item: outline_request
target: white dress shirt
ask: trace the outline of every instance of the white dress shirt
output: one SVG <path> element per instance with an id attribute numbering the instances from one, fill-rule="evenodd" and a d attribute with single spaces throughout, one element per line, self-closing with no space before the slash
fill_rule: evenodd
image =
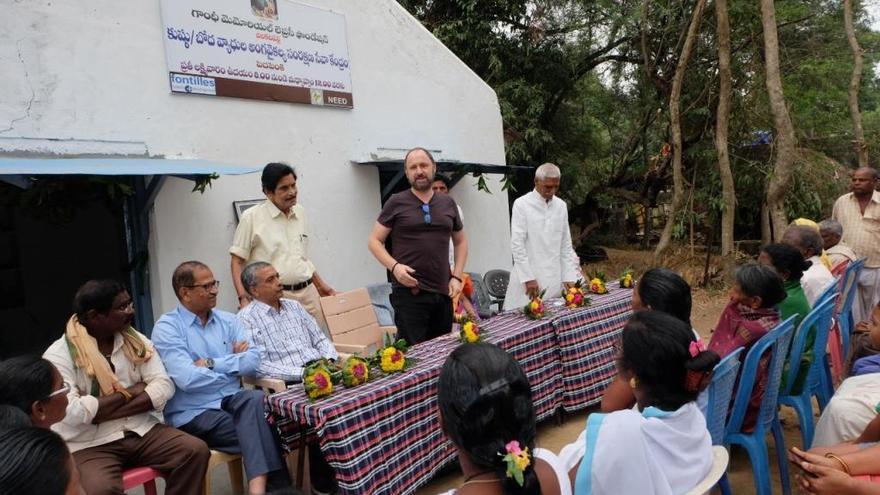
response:
<path id="1" fill-rule="evenodd" d="M 126 431 L 131 431 L 141 436 L 145 435 L 159 421 L 152 413 L 148 412 L 95 424 L 91 423 L 98 411 L 98 398 L 92 394 L 93 380 L 82 370 L 75 367 L 65 335 L 50 345 L 43 356 L 57 368 L 64 381 L 71 386 L 68 396 L 68 405 L 65 418 L 60 422 L 52 426 L 52 430 L 62 436 L 72 452 L 109 443 L 123 438 Z M 110 360 L 121 385 L 127 388 L 138 382 L 143 382 L 147 384 L 145 391 L 149 396 L 155 409 L 161 411 L 169 399 L 174 395 L 175 387 L 167 373 L 158 352 L 154 350 L 151 359 L 139 365 L 135 365 L 130 362 L 122 349 L 123 339 L 120 334 L 116 334 Z M 138 333 L 139 337 L 152 349 L 154 345 L 144 336 Z"/>
<path id="2" fill-rule="evenodd" d="M 814 307 L 817 299 L 825 288 L 835 279 L 828 269 L 821 261 L 820 256 L 814 256 L 806 260 L 812 262 L 812 265 L 804 272 L 800 282 L 810 307 Z"/>
<path id="3" fill-rule="evenodd" d="M 511 248 L 513 259 L 513 267 L 504 304 L 504 310 L 524 306 L 528 301 L 525 291 L 524 283 L 530 280 L 536 280 L 540 289 L 547 289 L 546 297 L 559 297 L 563 282 L 575 282 L 582 277 L 578 257 L 573 248 L 569 228 L 567 206 L 564 201 L 554 196 L 548 203 L 538 192 L 534 190 L 514 201 L 511 219 Z"/>

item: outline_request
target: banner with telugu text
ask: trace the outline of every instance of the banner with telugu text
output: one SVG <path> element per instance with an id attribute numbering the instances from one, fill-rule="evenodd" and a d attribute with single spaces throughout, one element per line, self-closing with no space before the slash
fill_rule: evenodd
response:
<path id="1" fill-rule="evenodd" d="M 338 13 L 286 0 L 161 0 L 163 34 L 171 92 L 256 99 L 348 108 L 353 108 L 350 70 L 344 16 Z"/>

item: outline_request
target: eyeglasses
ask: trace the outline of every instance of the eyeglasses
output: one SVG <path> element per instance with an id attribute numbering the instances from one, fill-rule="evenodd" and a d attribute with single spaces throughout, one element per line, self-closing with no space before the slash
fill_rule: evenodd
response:
<path id="1" fill-rule="evenodd" d="M 191 288 L 195 288 L 200 287 L 209 292 L 213 289 L 218 289 L 221 282 L 216 280 L 211 282 L 203 284 L 198 285 L 188 285 L 184 287 Z"/>
<path id="2" fill-rule="evenodd" d="M 129 300 L 129 301 L 122 304 L 113 308 L 115 310 L 121 311 L 125 311 L 134 309 L 134 302 L 133 300 Z"/>
<path id="3" fill-rule="evenodd" d="M 423 210 L 424 216 L 424 223 L 426 224 L 430 224 L 432 219 L 430 212 L 430 205 L 428 204 L 422 204 L 421 207 L 422 212 Z"/>
<path id="4" fill-rule="evenodd" d="M 72 389 L 71 385 L 64 381 L 62 387 L 55 391 L 49 394 L 46 398 L 47 401 L 58 395 L 65 395 Z"/>

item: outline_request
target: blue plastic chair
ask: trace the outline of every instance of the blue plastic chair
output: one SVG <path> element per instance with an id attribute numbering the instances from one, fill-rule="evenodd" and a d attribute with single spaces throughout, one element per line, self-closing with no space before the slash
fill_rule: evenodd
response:
<path id="1" fill-rule="evenodd" d="M 816 397 L 819 408 L 819 413 L 823 412 L 834 393 L 833 380 L 831 374 L 830 354 L 825 349 L 819 354 L 814 354 L 816 360 L 821 355 L 821 367 L 817 368 L 811 368 L 808 378 L 808 383 L 812 395 Z M 842 297 L 841 292 L 836 292 L 830 291 L 826 288 L 818 302 L 820 303 L 824 300 L 833 298 L 834 302 L 835 312 L 842 307 Z M 845 274 L 837 278 L 840 279 L 840 287 L 845 287 L 847 283 L 847 275 Z M 829 326 L 829 331 L 833 324 L 833 319 Z M 826 337 L 826 349 L 828 340 Z"/>
<path id="2" fill-rule="evenodd" d="M 817 306 L 820 302 L 825 300 L 839 292 L 839 287 L 841 282 L 842 276 L 837 276 L 830 282 L 826 286 L 815 301 L 814 306 Z"/>
<path id="3" fill-rule="evenodd" d="M 810 386 L 810 376 L 820 376 L 824 373 L 825 355 L 828 337 L 832 322 L 832 317 L 836 304 L 836 298 L 832 295 L 820 301 L 802 321 L 795 335 L 788 358 L 789 366 L 788 375 L 785 386 L 780 392 L 779 403 L 794 408 L 798 416 L 802 438 L 803 449 L 809 449 L 812 444 L 815 428 L 813 421 L 812 398 L 812 390 Z M 814 357 L 801 391 L 796 395 L 792 394 L 795 379 L 798 375 L 807 338 L 811 330 L 815 328 L 815 339 L 812 350 Z"/>
<path id="4" fill-rule="evenodd" d="M 715 366 L 710 384 L 706 391 L 708 399 L 705 413 L 707 426 L 711 436 L 713 445 L 723 445 L 727 419 L 735 384 L 741 365 L 740 357 L 744 348 L 739 348 L 724 358 Z"/>
<path id="5" fill-rule="evenodd" d="M 790 483 L 787 467 L 786 450 L 778 413 L 778 401 L 781 378 L 784 364 L 794 331 L 794 315 L 785 320 L 754 344 L 744 360 L 738 389 L 735 394 L 733 407 L 725 436 L 725 444 L 738 444 L 745 448 L 749 456 L 753 471 L 757 495 L 772 495 L 769 460 L 765 438 L 768 429 L 772 432 L 774 440 L 784 495 L 790 494 Z M 749 401 L 755 384 L 758 366 L 764 352 L 770 352 L 768 371 L 768 379 L 754 431 L 749 433 L 743 432 L 742 427 Z M 723 495 L 731 495 L 729 483 L 725 474 L 720 483 Z"/>

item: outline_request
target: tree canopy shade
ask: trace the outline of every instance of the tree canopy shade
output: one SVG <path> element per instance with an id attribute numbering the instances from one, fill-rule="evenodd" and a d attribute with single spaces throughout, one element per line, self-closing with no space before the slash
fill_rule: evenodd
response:
<path id="1" fill-rule="evenodd" d="M 497 91 L 504 123 L 508 165 L 533 166 L 550 160 L 563 169 L 562 197 L 570 203 L 570 219 L 582 234 L 602 228 L 612 207 L 630 208 L 637 218 L 670 199 L 674 153 L 667 152 L 673 140 L 669 109 L 675 75 L 697 0 L 399 0 L 422 23 Z M 844 172 L 859 162 L 848 97 L 853 76 L 853 52 L 845 30 L 843 0 L 763 0 L 774 8 L 778 47 L 779 82 L 792 125 L 790 144 L 791 173 L 778 217 L 806 216 L 819 219 L 830 213 L 831 200 L 846 187 Z M 735 232 L 738 238 L 761 237 L 760 213 L 781 144 L 766 84 L 768 53 L 765 43 L 760 2 L 726 2 L 729 27 L 729 101 L 721 117 L 726 124 L 727 154 L 736 197 Z M 716 135 L 721 79 L 716 1 L 708 1 L 701 14 L 700 27 L 682 81 L 679 108 L 684 206 L 674 218 L 672 237 L 682 239 L 691 223 L 706 238 L 719 225 L 724 205 Z M 880 166 L 880 83 L 877 66 L 880 55 L 880 34 L 870 30 L 864 6 L 851 1 L 853 35 L 861 48 L 863 68 L 857 98 L 869 164 Z M 521 177 L 518 193 L 527 192 L 531 177 Z"/>

